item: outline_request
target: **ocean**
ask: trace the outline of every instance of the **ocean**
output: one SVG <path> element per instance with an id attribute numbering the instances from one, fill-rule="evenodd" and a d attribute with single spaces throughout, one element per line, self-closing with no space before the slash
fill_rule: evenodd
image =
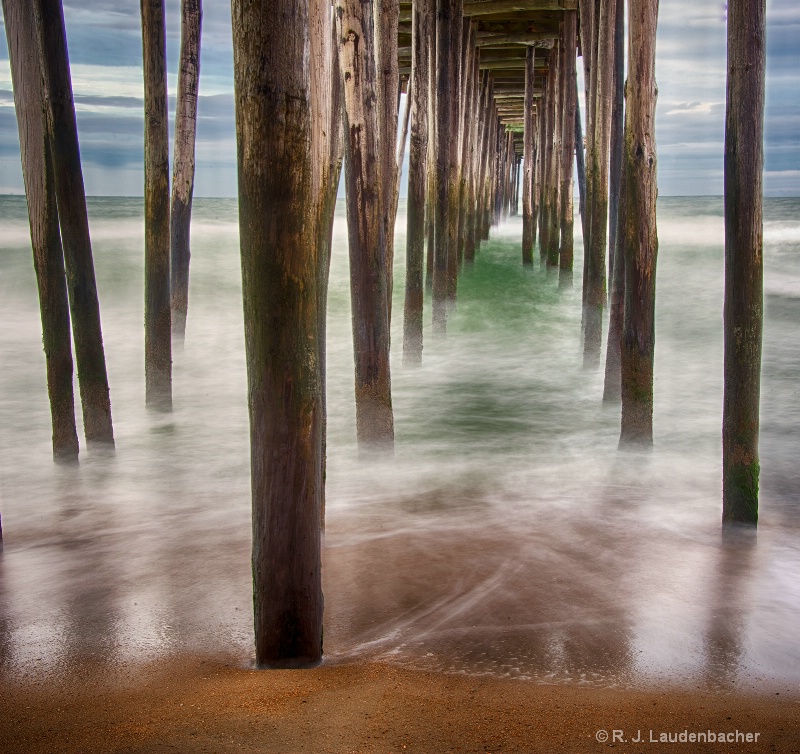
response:
<path id="1" fill-rule="evenodd" d="M 328 313 L 328 465 L 324 570 L 326 663 L 384 661 L 421 669 L 611 687 L 662 685 L 796 691 L 800 682 L 800 281 L 800 199 L 765 199 L 765 311 L 761 441 L 761 516 L 757 537 L 731 542 L 721 537 L 723 216 L 720 196 L 659 199 L 654 449 L 650 454 L 618 452 L 619 408 L 601 404 L 603 372 L 583 370 L 581 335 L 581 238 L 576 222 L 575 287 L 559 291 L 557 276 L 520 263 L 521 217 L 495 228 L 459 281 L 458 302 L 443 340 L 430 335 L 430 302 L 426 298 L 424 364 L 416 368 L 402 366 L 405 209 L 401 201 L 397 227 L 392 334 L 392 377 L 397 445 L 393 460 L 359 459 L 356 446 L 347 236 L 343 202 L 337 208 Z M 78 468 L 53 464 L 41 329 L 24 197 L 2 196 L 0 202 L 0 504 L 6 549 L 0 558 L 0 673 L 34 678 L 88 660 L 120 666 L 181 654 L 224 656 L 244 665 L 253 661 L 248 430 L 236 201 L 196 198 L 193 212 L 189 310 L 185 343 L 173 351 L 173 413 L 155 414 L 144 410 L 143 202 L 132 198 L 90 198 L 89 210 L 117 446 L 112 458 L 82 449 Z"/>

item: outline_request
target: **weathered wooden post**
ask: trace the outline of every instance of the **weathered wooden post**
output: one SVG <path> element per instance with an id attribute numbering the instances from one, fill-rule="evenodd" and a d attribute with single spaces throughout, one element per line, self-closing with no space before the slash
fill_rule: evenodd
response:
<path id="1" fill-rule="evenodd" d="M 438 195 L 436 130 L 438 121 L 436 108 L 437 98 L 437 78 L 438 74 L 437 51 L 437 35 L 436 6 L 434 1 L 432 12 L 430 44 L 428 48 L 428 65 L 429 71 L 428 90 L 428 137 L 426 203 L 425 219 L 426 227 L 426 260 L 425 287 L 427 292 L 432 293 L 434 272 L 434 259 L 436 244 L 435 226 L 436 210 L 436 204 Z"/>
<path id="2" fill-rule="evenodd" d="M 482 192 L 481 223 L 481 240 L 488 240 L 492 221 L 492 216 L 495 163 L 498 124 L 496 108 L 492 92 L 489 100 L 487 117 L 488 125 L 486 146 L 484 158 L 486 162 L 484 173 L 484 184 Z"/>
<path id="3" fill-rule="evenodd" d="M 602 343 L 602 317 L 607 298 L 606 283 L 606 259 L 608 204 L 608 174 L 614 67 L 614 34 L 616 11 L 616 0 L 601 0 L 597 28 L 597 56 L 595 67 L 594 107 L 592 148 L 587 153 L 588 170 L 587 180 L 590 229 L 587 287 L 585 304 L 584 365 L 591 367 L 599 365 Z"/>
<path id="4" fill-rule="evenodd" d="M 478 146 L 478 170 L 476 180 L 476 205 L 475 210 L 476 216 L 475 239 L 476 249 L 480 247 L 480 242 L 484 240 L 485 206 L 486 202 L 487 182 L 491 125 L 491 107 L 493 99 L 493 80 L 489 71 L 483 71 L 483 89 L 481 109 L 481 137 Z"/>
<path id="5" fill-rule="evenodd" d="M 26 0 L 2 0 L 21 150 L 22 166 L 39 299 L 52 427 L 52 444 L 54 460 L 62 462 L 73 462 L 78 460 L 79 444 L 76 427 L 73 388 L 73 366 L 68 298 L 55 189 L 52 156 L 46 128 L 40 59 L 33 6 Z"/>
<path id="6" fill-rule="evenodd" d="M 525 129 L 522 136 L 524 145 L 522 184 L 522 264 L 533 265 L 533 241 L 536 219 L 533 214 L 533 184 L 536 173 L 536 107 L 533 96 L 536 74 L 535 70 L 536 54 L 536 48 L 532 45 L 525 50 Z"/>
<path id="7" fill-rule="evenodd" d="M 52 151 L 55 185 L 69 299 L 73 337 L 86 440 L 90 444 L 113 446 L 114 441 L 110 401 L 99 308 L 91 245 L 66 38 L 61 0 L 34 0 L 33 6 L 36 21 L 39 55 L 41 60 L 48 138 Z"/>
<path id="8" fill-rule="evenodd" d="M 618 210 L 620 198 L 620 188 L 622 164 L 624 119 L 624 81 L 625 77 L 624 24 L 625 0 L 613 0 L 615 15 L 614 40 L 614 60 L 612 78 L 613 84 L 609 163 L 608 271 L 609 287 L 612 287 L 614 265 L 617 257 Z"/>
<path id="9" fill-rule="evenodd" d="M 383 190 L 381 156 L 379 145 L 380 120 L 373 24 L 373 3 L 359 0 L 336 0 L 336 15 L 340 62 L 344 91 L 345 133 L 345 170 L 351 277 L 352 318 L 355 358 L 355 380 L 357 437 L 360 449 L 392 449 L 394 440 L 389 355 L 390 342 L 389 321 L 389 290 L 386 257 L 385 218 L 381 205 Z"/>
<path id="10" fill-rule="evenodd" d="M 436 166 L 435 241 L 433 278 L 432 325 L 434 334 L 443 335 L 446 331 L 448 280 L 448 268 L 450 256 L 450 243 L 449 222 L 451 198 L 450 153 L 454 139 L 453 128 L 456 121 L 453 105 L 457 90 L 452 34 L 453 18 L 458 9 L 458 0 L 436 0 L 436 109 L 435 148 Z"/>
<path id="11" fill-rule="evenodd" d="M 434 32 L 434 0 L 418 0 L 412 7 L 412 72 L 408 96 L 411 103 L 411 129 L 408 185 L 406 255 L 406 280 L 404 318 L 403 364 L 421 364 L 423 343 L 423 315 L 424 285 L 423 276 L 425 239 L 426 167 L 429 135 L 428 131 L 429 67 L 429 44 Z"/>
<path id="12" fill-rule="evenodd" d="M 332 250 L 332 236 L 337 197 L 344 154 L 342 86 L 337 35 L 334 27 L 329 0 L 309 0 L 310 41 L 310 64 L 312 143 L 312 165 L 313 195 L 318 203 L 317 244 L 317 313 L 323 423 L 322 442 L 322 479 L 325 480 L 327 441 L 326 349 L 328 284 Z M 320 493 L 320 525 L 324 532 L 325 518 L 325 492 L 323 483 Z"/>
<path id="13" fill-rule="evenodd" d="M 550 74 L 553 80 L 552 144 L 551 163 L 549 170 L 549 210 L 547 220 L 549 227 L 549 241 L 547 251 L 547 267 L 551 269 L 559 268 L 560 242 L 561 193 L 562 141 L 563 109 L 562 72 L 564 53 L 562 36 L 551 52 L 552 60 Z"/>
<path id="14" fill-rule="evenodd" d="M 515 161 L 514 148 L 514 133 L 505 125 L 504 137 L 503 175 L 501 199 L 501 212 L 503 219 L 507 218 L 511 212 L 513 170 Z"/>
<path id="15" fill-rule="evenodd" d="M 476 249 L 479 244 L 477 225 L 478 180 L 480 161 L 480 146 L 482 142 L 482 131 L 484 123 L 482 116 L 483 106 L 481 99 L 483 93 L 482 80 L 479 66 L 480 50 L 476 48 L 473 63 L 472 86 L 473 86 L 472 103 L 473 107 L 470 128 L 469 161 L 469 173 L 466 204 L 467 204 L 465 251 L 465 261 L 470 263 L 474 261 Z"/>
<path id="16" fill-rule="evenodd" d="M 317 197 L 312 197 L 314 185 L 309 58 L 309 1 L 273 0 L 268 14 L 259 0 L 233 0 L 232 7 L 239 183 L 239 209 L 250 425 L 253 517 L 253 561 L 256 663 L 262 667 L 293 667 L 315 664 L 321 659 L 323 610 L 320 562 L 320 513 L 323 484 L 323 447 L 324 425 L 319 330 Z"/>
<path id="17" fill-rule="evenodd" d="M 577 102 L 575 80 L 576 71 L 577 15 L 575 11 L 566 11 L 563 26 L 563 35 L 562 56 L 560 70 L 563 114 L 561 121 L 562 145 L 560 158 L 561 162 L 560 220 L 561 242 L 559 257 L 559 284 L 561 288 L 572 287 L 573 281 L 574 234 L 573 165 L 575 149 L 575 131 L 574 127 Z"/>
<path id="18" fill-rule="evenodd" d="M 512 192 L 511 213 L 512 217 L 518 215 L 519 195 L 519 177 L 521 161 L 515 153 L 512 176 Z"/>
<path id="19" fill-rule="evenodd" d="M 451 105 L 451 127 L 453 132 L 449 142 L 448 177 L 449 186 L 448 197 L 448 251 L 447 274 L 447 305 L 452 311 L 456 302 L 459 267 L 458 252 L 459 215 L 461 156 L 462 109 L 461 94 L 463 39 L 465 35 L 465 27 L 470 21 L 463 19 L 463 0 L 451 0 L 451 8 L 449 44 L 450 68 L 453 83 L 450 89 Z"/>
<path id="20" fill-rule="evenodd" d="M 621 354 L 621 392 L 622 408 L 620 444 L 652 445 L 653 377 L 656 261 L 658 246 L 656 218 L 657 180 L 655 132 L 656 83 L 655 78 L 655 55 L 658 0 L 629 0 L 628 80 L 625 125 L 624 199 L 625 309 Z"/>
<path id="21" fill-rule="evenodd" d="M 200 59 L 200 42 L 202 18 L 202 0 L 181 0 L 181 47 L 176 110 L 171 212 L 170 221 L 170 248 L 171 260 L 170 281 L 172 334 L 180 340 L 184 338 L 188 303 L 190 255 L 190 229 L 195 170 L 195 149 Z"/>
<path id="22" fill-rule="evenodd" d="M 145 210 L 145 351 L 146 405 L 150 408 L 169 411 L 172 406 L 171 373 L 170 244 L 168 116 L 166 58 L 166 31 L 164 15 L 164 0 L 141 0 L 145 105 L 145 130 L 144 134 L 145 172 L 144 200 Z"/>
<path id="23" fill-rule="evenodd" d="M 411 83 L 410 78 L 405 81 L 401 80 L 401 94 L 404 84 L 407 89 L 405 102 L 402 119 L 400 123 L 400 133 L 397 145 L 395 181 L 393 195 L 391 200 L 393 204 L 393 217 L 396 219 L 399 203 L 400 186 L 402 178 L 403 166 L 405 158 L 405 153 L 409 130 L 411 110 Z"/>
<path id="24" fill-rule="evenodd" d="M 394 250 L 394 233 L 396 209 L 393 199 L 398 175 L 396 160 L 398 121 L 399 72 L 398 65 L 398 38 L 399 0 L 374 0 L 374 21 L 375 59 L 377 71 L 376 92 L 378 99 L 378 145 L 382 186 L 381 203 L 386 243 L 386 257 L 388 309 L 389 322 L 391 322 Z"/>
<path id="25" fill-rule="evenodd" d="M 499 153 L 500 130 L 501 126 L 496 101 L 493 101 L 491 109 L 491 118 L 492 124 L 490 132 L 490 139 L 488 160 L 486 204 L 484 209 L 485 215 L 485 221 L 484 240 L 488 240 L 491 228 L 495 223 L 497 178 Z"/>
<path id="26" fill-rule="evenodd" d="M 554 48 L 550 50 L 548 59 L 549 71 L 547 78 L 543 104 L 542 122 L 540 137 L 540 157 L 541 167 L 539 213 L 538 221 L 539 225 L 540 261 L 541 267 L 546 265 L 550 243 L 551 225 L 549 221 L 551 209 L 550 204 L 552 197 L 550 186 L 552 178 L 553 150 L 553 135 L 556 73 Z"/>
<path id="27" fill-rule="evenodd" d="M 579 100 L 577 96 L 577 78 L 575 78 L 574 88 L 575 92 L 575 149 L 576 169 L 579 193 L 579 210 L 581 218 L 584 248 L 586 247 L 588 235 L 587 230 L 586 195 L 586 178 L 584 152 L 584 141 Z M 588 255 L 584 253 L 584 261 L 583 268 L 584 272 L 583 283 L 584 292 L 586 287 L 586 266 L 588 259 Z"/>
<path id="28" fill-rule="evenodd" d="M 591 205 L 593 193 L 593 164 L 589 157 L 593 154 L 595 97 L 597 80 L 596 75 L 596 61 L 597 57 L 596 32 L 599 10 L 599 0 L 579 0 L 580 27 L 582 58 L 584 70 L 585 124 L 582 159 L 584 170 L 583 184 L 585 197 L 584 206 L 585 214 L 583 225 L 584 262 L 582 292 L 582 324 L 585 329 L 586 319 L 587 298 L 589 291 L 589 274 L 591 239 L 592 230 Z M 581 166 L 580 161 L 578 165 L 579 171 Z"/>
<path id="29" fill-rule="evenodd" d="M 617 0 L 615 35 L 614 110 L 612 117 L 609 214 L 609 279 L 610 283 L 609 320 L 603 398 L 604 402 L 620 402 L 620 358 L 621 338 L 624 315 L 624 286 L 625 282 L 623 244 L 622 234 L 619 230 L 624 212 L 622 197 L 622 162 L 624 143 L 624 15 L 624 0 Z"/>
<path id="30" fill-rule="evenodd" d="M 475 30 L 470 20 L 465 18 L 462 41 L 461 110 L 459 121 L 460 127 L 460 166 L 457 245 L 457 255 L 459 270 L 463 264 L 467 230 L 467 212 L 468 188 L 470 169 L 469 162 L 472 133 L 472 128 L 474 124 L 473 109 L 474 79 L 474 65 L 477 52 L 475 45 Z"/>
<path id="31" fill-rule="evenodd" d="M 763 133 L 765 82 L 766 0 L 731 0 L 728 4 L 728 64 L 725 149 L 725 291 L 724 324 L 725 340 L 723 422 L 723 524 L 757 525 L 758 517 L 759 455 L 758 451 L 760 383 L 763 307 L 763 228 L 762 207 Z"/>

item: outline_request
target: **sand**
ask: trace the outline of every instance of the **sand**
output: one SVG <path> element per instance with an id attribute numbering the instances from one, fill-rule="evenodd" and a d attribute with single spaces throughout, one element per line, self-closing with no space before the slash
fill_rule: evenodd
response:
<path id="1" fill-rule="evenodd" d="M 237 665 L 236 659 L 183 658 L 111 669 L 85 663 L 49 678 L 0 679 L 0 752 L 375 752 L 399 754 L 403 752 L 674 752 L 800 752 L 800 695 L 788 699 L 785 694 L 754 695 L 708 690 L 617 690 L 421 672 L 379 663 L 322 666 L 311 670 L 258 671 Z M 659 743 L 660 735 L 708 733 L 741 734 L 741 741 Z"/>

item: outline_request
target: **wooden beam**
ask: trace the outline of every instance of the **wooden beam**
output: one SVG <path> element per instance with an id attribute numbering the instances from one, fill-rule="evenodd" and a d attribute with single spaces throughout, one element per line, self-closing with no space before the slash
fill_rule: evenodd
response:
<path id="1" fill-rule="evenodd" d="M 576 10 L 577 6 L 577 0 L 464 0 L 464 16 L 479 16 L 512 12 L 551 11 Z"/>
<path id="2" fill-rule="evenodd" d="M 551 42 L 558 37 L 558 32 L 525 32 L 500 34 L 489 32 L 482 32 L 477 35 L 476 45 L 479 47 L 487 47 L 497 45 L 534 45 L 538 43 Z"/>

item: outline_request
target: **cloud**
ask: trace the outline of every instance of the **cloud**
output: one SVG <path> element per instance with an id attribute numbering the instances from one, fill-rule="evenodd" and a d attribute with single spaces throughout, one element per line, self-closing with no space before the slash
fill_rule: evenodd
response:
<path id="1" fill-rule="evenodd" d="M 724 135 L 726 58 L 725 2 L 720 1 L 672 0 L 660 3 L 656 71 L 659 94 L 656 119 L 660 187 L 663 194 L 720 193 Z M 133 0 L 63 0 L 87 189 L 91 193 L 141 192 L 143 93 L 139 4 Z M 235 136 L 230 3 L 205 2 L 202 35 L 200 97 L 198 112 L 197 190 L 208 194 L 236 192 Z M 768 172 L 767 191 L 800 193 L 800 106 L 797 95 L 800 48 L 797 43 L 800 26 L 800 4 L 795 0 L 767 0 L 767 103 L 765 125 L 765 160 Z M 0 189 L 21 188 L 17 135 L 4 31 L 0 32 Z M 166 12 L 170 107 L 174 110 L 180 35 L 180 0 L 166 0 Z"/>
<path id="2" fill-rule="evenodd" d="M 689 103 L 679 103 L 662 115 L 666 116 L 698 114 L 703 115 L 708 115 L 724 106 L 724 103 L 714 102 L 693 102 Z"/>

